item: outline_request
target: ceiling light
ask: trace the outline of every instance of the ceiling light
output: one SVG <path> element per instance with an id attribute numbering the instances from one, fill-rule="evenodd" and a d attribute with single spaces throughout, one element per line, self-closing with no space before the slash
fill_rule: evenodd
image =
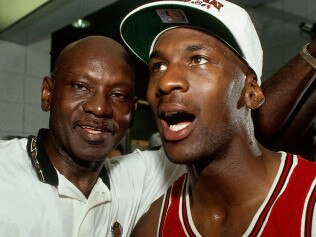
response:
<path id="1" fill-rule="evenodd" d="M 83 19 L 79 19 L 73 23 L 72 24 L 73 27 L 77 28 L 81 28 L 81 29 L 90 27 L 91 23 L 87 20 Z"/>
<path id="2" fill-rule="evenodd" d="M 6 0 L 0 0 L 0 32 L 4 31 L 15 23 L 20 20 L 39 9 L 39 8 L 52 1 L 53 0 L 23 0 L 25 1 L 13 0 L 8 1 Z"/>

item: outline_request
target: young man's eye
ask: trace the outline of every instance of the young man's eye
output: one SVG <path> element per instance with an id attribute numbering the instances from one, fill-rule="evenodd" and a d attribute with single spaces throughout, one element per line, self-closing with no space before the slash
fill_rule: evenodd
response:
<path id="1" fill-rule="evenodd" d="M 209 62 L 208 60 L 201 56 L 193 56 L 191 59 L 190 66 L 201 65 L 205 64 Z"/>
<path id="2" fill-rule="evenodd" d="M 154 72 L 160 71 L 164 71 L 168 68 L 167 67 L 164 63 L 160 62 L 158 63 L 154 63 L 151 67 L 151 71 Z"/>

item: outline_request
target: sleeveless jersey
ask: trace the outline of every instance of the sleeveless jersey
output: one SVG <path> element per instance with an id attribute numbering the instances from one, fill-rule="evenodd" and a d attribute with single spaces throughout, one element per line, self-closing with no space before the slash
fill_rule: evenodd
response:
<path id="1" fill-rule="evenodd" d="M 278 172 L 267 196 L 265 200 L 257 211 L 250 224 L 243 236 L 289 236 L 293 237 L 300 236 L 308 237 L 312 236 L 316 237 L 316 209 L 315 205 L 316 195 L 316 163 L 311 162 L 295 155 L 282 153 L 281 163 Z M 201 236 L 194 225 L 191 215 L 189 196 L 189 184 L 187 175 L 183 175 L 170 187 L 164 196 L 157 233 L 158 237 L 168 237 Z"/>

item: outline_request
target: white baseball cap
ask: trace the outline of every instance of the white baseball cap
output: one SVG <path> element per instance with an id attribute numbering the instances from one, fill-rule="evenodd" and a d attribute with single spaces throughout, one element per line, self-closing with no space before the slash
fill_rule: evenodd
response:
<path id="1" fill-rule="evenodd" d="M 263 54 L 260 41 L 254 26 L 247 12 L 242 8 L 230 2 L 223 0 L 186 0 L 182 1 L 161 1 L 149 3 L 141 6 L 132 11 L 122 20 L 120 28 L 121 37 L 127 46 L 142 60 L 147 64 L 153 47 L 158 37 L 164 32 L 169 29 L 177 27 L 190 27 L 199 29 L 217 37 L 235 51 L 256 74 L 259 86 L 261 82 Z"/>

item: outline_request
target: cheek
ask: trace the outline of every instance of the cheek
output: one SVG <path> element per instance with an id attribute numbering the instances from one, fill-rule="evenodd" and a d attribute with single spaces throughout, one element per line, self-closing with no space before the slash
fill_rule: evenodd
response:
<path id="1" fill-rule="evenodd" d="M 120 139 L 125 135 L 129 127 L 132 125 L 131 118 L 130 114 L 122 116 L 121 116 L 118 118 L 114 118 L 114 124 L 116 124 L 117 128 L 116 137 L 120 137 Z"/>
<path id="2" fill-rule="evenodd" d="M 119 116 L 124 117 L 128 116 L 130 117 L 132 113 L 133 106 L 129 104 L 124 104 L 120 103 L 118 104 L 112 105 L 112 108 L 115 114 L 117 114 Z"/>
<path id="3" fill-rule="evenodd" d="M 114 110 L 114 116 L 113 118 L 116 123 L 117 123 L 120 128 L 120 130 L 124 130 L 124 129 L 128 128 L 131 122 L 132 116 L 132 106 L 125 106 L 121 105 L 120 107 L 115 107 Z"/>
<path id="4" fill-rule="evenodd" d="M 196 92 L 194 100 L 199 98 L 200 102 L 198 103 L 202 106 L 201 111 L 203 114 L 204 119 L 207 123 L 205 125 L 209 124 L 211 127 L 222 124 L 222 123 L 227 124 L 228 120 L 231 106 L 227 96 L 224 90 L 218 85 L 214 84 L 207 87 L 206 85 L 200 88 L 202 89 Z"/>
<path id="5" fill-rule="evenodd" d="M 72 123 L 80 117 L 82 116 L 83 109 L 82 108 L 82 103 L 79 101 L 73 102 L 69 101 L 67 102 L 59 105 L 61 106 L 58 109 L 58 115 L 61 119 L 66 120 L 67 120 Z"/>
<path id="6" fill-rule="evenodd" d="M 75 110 L 84 100 L 83 98 L 78 98 L 73 95 L 73 94 L 66 90 L 64 90 L 57 94 L 52 98 L 53 106 L 55 109 L 64 113 Z"/>
<path id="7" fill-rule="evenodd" d="M 155 103 L 156 93 L 156 89 L 155 89 L 156 87 L 154 83 L 155 82 L 150 81 L 148 86 L 147 93 L 147 99 L 150 105 L 153 105 L 154 101 Z"/>
<path id="8" fill-rule="evenodd" d="M 77 105 L 73 103 L 69 100 L 63 97 L 56 97 L 52 100 L 55 102 L 51 104 L 50 112 L 50 116 L 52 116 L 56 118 L 63 119 L 66 117 L 70 116 L 70 115 L 76 106 Z"/>
<path id="9" fill-rule="evenodd" d="M 123 126 L 127 127 L 125 126 L 128 126 L 131 121 L 131 116 L 132 118 L 131 113 L 127 113 L 129 114 L 126 114 L 122 116 L 121 117 L 120 122 Z"/>

